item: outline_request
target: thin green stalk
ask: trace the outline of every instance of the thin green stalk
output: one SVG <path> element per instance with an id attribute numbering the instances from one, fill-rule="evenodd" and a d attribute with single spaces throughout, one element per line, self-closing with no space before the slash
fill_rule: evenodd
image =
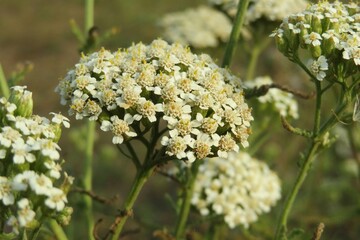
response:
<path id="1" fill-rule="evenodd" d="M 87 136 L 86 143 L 85 156 L 83 180 L 84 188 L 87 191 L 92 191 L 92 179 L 93 171 L 92 167 L 93 157 L 93 152 L 95 137 L 95 129 L 96 121 L 88 121 L 87 126 Z M 93 206 L 92 197 L 84 195 L 83 197 L 84 207 L 85 223 L 86 221 L 88 235 L 87 239 L 94 239 L 93 234 L 93 230 L 95 225 L 93 215 L 92 208 L 93 210 Z"/>
<path id="2" fill-rule="evenodd" d="M 220 240 L 221 238 L 221 232 L 223 225 L 223 223 L 215 222 L 211 222 L 208 233 L 207 232 L 206 240 Z"/>
<path id="3" fill-rule="evenodd" d="M 233 25 L 232 31 L 228 42 L 226 48 L 222 65 L 224 67 L 230 67 L 230 65 L 232 58 L 234 54 L 235 48 L 238 42 L 242 27 L 245 19 L 246 13 L 250 0 L 243 0 L 238 4 L 238 8 L 236 16 Z"/>
<path id="4" fill-rule="evenodd" d="M 182 239 L 184 235 L 186 224 L 190 211 L 191 204 L 191 200 L 193 193 L 196 177 L 201 162 L 202 161 L 197 159 L 192 165 L 188 172 L 188 175 L 186 185 L 185 184 L 183 199 L 180 211 L 180 215 L 179 215 L 175 230 L 175 236 L 177 240 Z"/>
<path id="5" fill-rule="evenodd" d="M 315 79 L 316 91 L 316 102 L 314 118 L 314 124 L 313 135 L 316 136 L 317 136 L 320 130 L 321 114 L 321 101 L 322 93 L 321 86 L 321 82 Z"/>
<path id="6" fill-rule="evenodd" d="M 246 80 L 250 80 L 254 79 L 255 71 L 258 61 L 260 55 L 268 45 L 269 44 L 271 39 L 269 38 L 265 38 L 260 42 L 259 43 L 257 38 L 256 40 L 256 44 L 252 49 L 249 65 L 248 64 L 246 75 Z"/>
<path id="7" fill-rule="evenodd" d="M 316 141 L 313 141 L 308 152 L 307 153 L 303 164 L 302 165 L 299 173 L 295 183 L 290 193 L 286 199 L 285 202 L 278 224 L 276 232 L 276 236 L 275 239 L 277 240 L 281 240 L 286 233 L 287 231 L 287 223 L 288 217 L 300 188 L 302 185 L 307 175 L 313 161 L 315 157 L 317 151 L 321 143 Z"/>
<path id="8" fill-rule="evenodd" d="M 85 0 L 85 13 L 84 18 L 85 36 L 89 35 L 88 34 L 88 32 L 94 25 L 94 1 L 96 0 Z"/>
<path id="9" fill-rule="evenodd" d="M 87 126 L 87 136 L 85 154 L 85 158 L 83 179 L 84 189 L 87 191 L 92 191 L 92 177 L 93 173 L 92 172 L 93 152 L 95 137 L 95 131 L 96 121 L 88 121 Z M 83 196 L 85 221 L 87 228 L 87 239 L 94 240 L 93 231 L 95 226 L 93 214 L 93 205 L 92 198 L 88 196 Z M 84 29 L 86 33 L 93 27 L 94 23 L 94 0 L 85 0 L 84 13 Z"/>
<path id="10" fill-rule="evenodd" d="M 137 198 L 144 185 L 148 179 L 152 174 L 155 168 L 156 167 L 152 167 L 152 168 L 141 170 L 143 171 L 138 172 L 138 174 L 132 186 L 130 193 L 127 198 L 124 204 L 122 215 L 121 215 L 116 224 L 115 229 L 111 229 L 113 230 L 113 236 L 110 238 L 113 240 L 118 240 L 119 238 L 124 225 L 128 218 L 131 214 L 132 209 Z"/>
<path id="11" fill-rule="evenodd" d="M 10 95 L 10 90 L 4 73 L 2 67 L 1 63 L 0 66 L 0 92 L 3 97 L 8 98 Z"/>
<path id="12" fill-rule="evenodd" d="M 57 240 L 68 240 L 68 239 L 64 231 L 60 225 L 54 220 L 50 220 L 49 222 L 50 228 L 51 228 L 53 233 L 54 233 Z"/>

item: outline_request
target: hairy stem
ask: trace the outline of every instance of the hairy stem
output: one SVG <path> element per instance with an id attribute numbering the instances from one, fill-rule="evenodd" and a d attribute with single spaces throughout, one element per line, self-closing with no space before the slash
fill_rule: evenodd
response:
<path id="1" fill-rule="evenodd" d="M 120 216 L 116 222 L 116 225 L 113 225 L 113 229 L 111 229 L 113 236 L 110 238 L 113 240 L 118 240 L 124 225 L 127 221 L 128 217 L 132 215 L 132 209 L 137 198 L 144 185 L 148 179 L 152 174 L 155 168 L 156 167 L 152 167 L 152 168 L 140 170 L 138 173 L 136 178 L 132 186 L 130 193 L 127 198 L 124 204 L 121 215 Z"/>
<path id="2" fill-rule="evenodd" d="M 245 19 L 246 13 L 249 3 L 250 0 L 243 0 L 238 4 L 238 8 L 236 16 L 233 25 L 232 31 L 228 42 L 226 48 L 222 65 L 222 67 L 230 67 L 231 61 L 234 54 L 235 48 L 238 42 L 242 27 Z"/>
<path id="3" fill-rule="evenodd" d="M 185 230 L 186 224 L 190 211 L 191 204 L 191 200 L 193 193 L 196 177 L 201 161 L 197 159 L 192 165 L 188 172 L 187 181 L 185 185 L 183 195 L 183 199 L 178 219 L 175 230 L 175 236 L 178 240 L 183 238 Z"/>
<path id="4" fill-rule="evenodd" d="M 283 239 L 283 237 L 286 233 L 287 229 L 287 223 L 288 217 L 298 193 L 305 179 L 313 161 L 315 157 L 317 149 L 319 148 L 320 144 L 320 142 L 313 142 L 310 147 L 305 157 L 304 161 L 298 174 L 298 176 L 294 185 L 290 193 L 287 197 L 279 220 L 276 232 L 276 236 L 275 239 L 278 240 Z"/>

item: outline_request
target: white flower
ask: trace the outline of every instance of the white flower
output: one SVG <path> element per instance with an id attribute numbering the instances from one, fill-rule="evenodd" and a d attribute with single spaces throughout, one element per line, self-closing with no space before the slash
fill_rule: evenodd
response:
<path id="1" fill-rule="evenodd" d="M 67 203 L 67 199 L 65 194 L 61 189 L 55 188 L 51 188 L 47 193 L 48 198 L 45 200 L 45 204 L 46 206 L 59 212 L 63 210 L 65 206 L 65 203 Z"/>
<path id="2" fill-rule="evenodd" d="M 267 104 L 271 104 L 280 115 L 284 117 L 290 117 L 295 119 L 299 117 L 298 110 L 298 105 L 292 94 L 285 92 L 275 88 L 270 88 L 266 94 L 266 95 L 257 98 L 260 103 Z M 246 86 L 251 87 L 259 87 L 263 85 L 269 85 L 273 83 L 272 79 L 267 76 L 262 77 L 258 77 L 253 80 L 245 82 Z"/>
<path id="3" fill-rule="evenodd" d="M 0 159 L 4 159 L 6 156 L 6 150 L 4 149 L 0 149 Z"/>
<path id="4" fill-rule="evenodd" d="M 141 98 L 138 103 L 137 110 L 137 112 L 140 114 L 136 114 L 132 117 L 137 121 L 140 121 L 143 117 L 147 118 L 150 122 L 154 122 L 157 120 L 156 116 L 156 112 L 163 112 L 163 108 L 162 104 L 154 104 L 153 102 L 146 100 L 143 98 Z"/>
<path id="5" fill-rule="evenodd" d="M 110 121 L 104 120 L 101 125 L 101 130 L 106 131 L 111 131 L 114 135 L 112 142 L 115 144 L 121 144 L 124 140 L 124 136 L 130 137 L 134 137 L 138 135 L 134 132 L 130 131 L 129 123 L 130 124 L 134 121 L 133 117 L 129 114 L 124 115 L 124 120 L 120 119 L 119 118 L 119 117 L 115 115 L 110 118 Z"/>
<path id="6" fill-rule="evenodd" d="M 38 195 L 48 195 L 48 193 L 52 188 L 52 184 L 53 186 L 51 179 L 46 176 L 47 175 L 42 174 L 40 175 L 36 175 L 36 176 L 29 179 L 29 185 L 32 190 Z"/>
<path id="7" fill-rule="evenodd" d="M 26 162 L 32 163 L 33 162 L 36 160 L 35 156 L 32 152 L 31 154 L 32 149 L 30 146 L 25 143 L 24 142 L 21 138 L 14 143 L 12 145 L 13 160 L 14 163 L 17 164 L 22 164 Z"/>
<path id="8" fill-rule="evenodd" d="M 12 216 L 9 217 L 6 223 L 6 224 L 12 228 L 12 232 L 16 234 L 17 236 L 19 233 L 19 223 L 17 218 L 16 217 L 12 215 Z"/>
<path id="9" fill-rule="evenodd" d="M 12 192 L 12 188 L 11 183 L 8 178 L 1 176 L 0 177 L 0 198 L 5 206 L 8 205 L 12 205 L 14 202 L 14 196 Z"/>
<path id="10" fill-rule="evenodd" d="M 31 171 L 27 170 L 14 176 L 12 180 L 12 188 L 16 191 L 26 191 L 28 187 L 30 179 L 36 178 L 36 173 L 33 171 Z"/>
<path id="11" fill-rule="evenodd" d="M 53 113 L 49 113 L 55 116 L 51 119 L 52 122 L 60 125 L 61 123 L 65 128 L 69 128 L 70 126 L 69 119 L 60 114 Z"/>
<path id="12" fill-rule="evenodd" d="M 37 141 L 33 142 L 33 144 L 32 146 L 34 150 L 40 150 L 42 155 L 50 158 L 53 160 L 58 160 L 60 157 L 60 155 L 58 151 L 60 148 L 57 143 L 56 143 L 49 139 L 38 139 Z"/>
<path id="13" fill-rule="evenodd" d="M 194 155 L 190 152 L 186 151 L 188 147 L 192 145 L 194 140 L 192 139 L 190 135 L 187 135 L 183 137 L 177 136 L 171 136 L 171 139 L 166 136 L 162 137 L 161 143 L 163 146 L 167 146 L 167 150 L 166 153 L 170 156 L 176 156 L 176 158 L 181 159 L 186 158 L 191 162 L 195 160 L 195 159 Z"/>
<path id="14" fill-rule="evenodd" d="M 5 147 L 10 147 L 11 143 L 12 143 L 21 138 L 21 134 L 16 130 L 8 126 L 6 126 L 1 129 L 2 131 L 0 134 L 0 144 L 4 146 Z"/>
<path id="15" fill-rule="evenodd" d="M 18 218 L 19 226 L 22 227 L 27 227 L 27 226 L 30 222 L 34 220 L 36 213 L 31 209 L 30 204 L 28 199 L 24 198 L 17 202 L 18 208 L 19 206 L 18 214 Z"/>
<path id="16" fill-rule="evenodd" d="M 168 14 L 163 17 L 160 22 L 160 26 L 165 30 L 163 34 L 165 39 L 171 42 L 178 42 L 186 45 L 190 45 L 196 48 L 213 47 L 218 46 L 220 42 L 226 42 L 230 34 L 232 24 L 225 14 L 206 6 L 202 6 L 192 9 L 188 9 L 182 12 L 177 12 Z"/>
<path id="17" fill-rule="evenodd" d="M 308 3 L 307 1 L 303 0 L 299 0 L 295 1 L 291 0 L 253 0 L 249 5 L 246 15 L 246 23 L 250 23 L 262 18 L 264 18 L 270 21 L 280 21 L 290 14 L 294 14 L 301 11 L 305 9 Z M 241 0 L 208 0 L 209 4 L 217 5 L 231 16 L 234 17 L 236 13 L 238 7 L 237 6 Z"/>
<path id="18" fill-rule="evenodd" d="M 326 72 L 324 71 L 328 70 L 328 65 L 327 60 L 324 56 L 320 56 L 317 60 L 310 59 L 308 63 L 308 67 L 312 74 L 314 74 L 317 80 L 322 81 L 326 76 Z"/>
<path id="19" fill-rule="evenodd" d="M 320 34 L 315 32 L 311 32 L 311 33 L 304 36 L 305 43 L 309 45 L 318 46 L 322 45 L 321 44 L 321 42 L 322 38 Z"/>
<path id="20" fill-rule="evenodd" d="M 54 178 L 57 179 L 59 179 L 61 175 L 60 173 L 62 169 L 60 165 L 59 164 L 52 161 L 48 162 L 45 162 L 44 165 L 48 170 L 49 168 L 49 175 Z"/>

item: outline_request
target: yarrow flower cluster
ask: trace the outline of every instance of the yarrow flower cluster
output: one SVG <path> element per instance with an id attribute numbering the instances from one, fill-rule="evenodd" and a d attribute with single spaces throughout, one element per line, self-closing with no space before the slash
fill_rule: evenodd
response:
<path id="1" fill-rule="evenodd" d="M 140 43 L 123 50 L 112 53 L 104 49 L 82 58 L 60 83 L 56 90 L 60 93 L 62 103 L 70 105 L 69 114 L 75 114 L 77 119 L 87 118 L 100 121 L 102 131 L 111 131 L 113 135 L 113 144 L 119 144 L 128 139 L 142 134 L 142 129 L 148 129 L 155 125 L 159 124 L 160 120 L 165 120 L 169 134 L 162 137 L 161 142 L 166 148 L 166 154 L 177 158 L 192 161 L 210 156 L 226 156 L 227 152 L 239 150 L 238 142 L 247 147 L 250 122 L 252 119 L 251 112 L 244 100 L 242 89 L 238 87 L 240 79 L 231 74 L 228 70 L 218 67 L 208 55 L 194 55 L 189 49 L 179 44 L 170 45 L 165 41 L 158 39 L 147 45 Z"/>
<path id="2" fill-rule="evenodd" d="M 0 221 L 6 221 L 6 225 L 10 226 L 13 233 L 18 234 L 21 229 L 29 229 L 36 228 L 39 224 L 39 220 L 48 217 L 56 219 L 61 224 L 65 224 L 69 222 L 72 209 L 66 206 L 67 200 L 66 194 L 72 182 L 72 178 L 62 171 L 59 151 L 60 149 L 57 143 L 60 137 L 61 131 L 61 125 L 69 127 L 68 119 L 59 114 L 52 113 L 54 117 L 50 120 L 36 115 L 32 115 L 32 93 L 26 90 L 26 87 L 17 86 L 12 88 L 9 100 L 4 97 L 0 98 L 0 209 Z M 61 187 L 58 182 L 63 178 Z M 0 229 L 2 233 L 5 229 Z"/>
<path id="3" fill-rule="evenodd" d="M 251 23 L 263 18 L 269 21 L 280 21 L 284 18 L 290 14 L 302 11 L 306 8 L 308 2 L 304 0 L 254 0 L 249 3 L 248 10 L 246 14 L 246 22 Z M 241 0 L 208 0 L 209 3 L 213 5 L 218 6 L 223 10 L 233 17 L 235 16 L 237 11 L 238 5 Z"/>
<path id="4" fill-rule="evenodd" d="M 308 62 L 307 66 L 314 78 L 320 81 L 328 77 L 336 76 L 345 78 L 359 71 L 360 59 L 360 8 L 358 4 L 354 3 L 345 4 L 337 1 L 333 3 L 322 2 L 310 6 L 301 13 L 293 14 L 283 20 L 282 24 L 271 36 L 275 37 L 278 48 L 284 55 L 292 59 L 296 57 L 299 47 L 308 51 L 312 57 Z"/>
<path id="5" fill-rule="evenodd" d="M 270 88 L 266 94 L 266 95 L 256 98 L 260 103 L 269 105 L 273 107 L 282 117 L 288 117 L 292 118 L 297 119 L 299 115 L 298 112 L 298 106 L 297 102 L 294 98 L 293 94 L 285 92 L 275 88 Z M 266 85 L 271 85 L 273 82 L 269 75 L 264 77 L 258 77 L 253 80 L 245 82 L 245 86 L 252 88 L 261 86 Z"/>
<path id="6" fill-rule="evenodd" d="M 199 6 L 199 7 L 179 12 L 171 13 L 164 16 L 158 24 L 164 29 L 163 37 L 168 41 L 173 42 L 178 42 L 184 45 L 189 45 L 196 48 L 214 47 L 218 46 L 222 42 L 226 42 L 228 39 L 232 28 L 232 24 L 225 14 L 210 7 L 206 6 Z"/>
<path id="7" fill-rule="evenodd" d="M 199 169 L 199 172 L 196 178 L 192 203 L 203 216 L 214 215 L 222 215 L 227 225 L 231 228 L 241 225 L 248 227 L 250 223 L 255 222 L 260 214 L 271 211 L 269 210 L 281 198 L 281 190 L 280 181 L 277 175 L 269 169 L 266 164 L 255 159 L 245 152 L 233 153 L 229 154 L 228 158 L 215 158 L 205 159 Z"/>

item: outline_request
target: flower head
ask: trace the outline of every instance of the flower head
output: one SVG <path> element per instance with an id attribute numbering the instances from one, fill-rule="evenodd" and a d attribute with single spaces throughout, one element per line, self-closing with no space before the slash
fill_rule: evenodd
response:
<path id="1" fill-rule="evenodd" d="M 246 22 L 250 23 L 263 18 L 269 21 L 280 21 L 284 18 L 290 14 L 299 12 L 306 8 L 308 2 L 304 0 L 299 0 L 295 1 L 291 0 L 254 0 L 250 1 L 248 9 L 246 16 Z M 231 16 L 234 17 L 237 10 L 237 6 L 241 0 L 208 0 L 209 3 L 213 5 L 218 6 L 225 11 Z"/>
<path id="2" fill-rule="evenodd" d="M 60 136 L 61 124 L 66 127 L 69 127 L 68 119 L 59 114 L 54 114 L 52 120 L 34 115 L 31 115 L 32 105 L 31 92 L 26 91 L 24 87 L 13 87 L 13 95 L 10 99 L 0 98 L 0 157 L 1 163 L 0 174 L 0 202 L 4 206 L 0 212 L 0 218 L 5 220 L 7 225 L 11 227 L 13 233 L 19 234 L 21 228 L 26 228 L 31 229 L 36 226 L 38 221 L 44 217 L 57 218 L 66 203 L 66 192 L 56 187 L 60 185 L 58 181 L 65 175 L 61 170 L 61 166 L 58 162 L 60 156 L 59 152 L 60 148 L 57 143 Z M 62 196 L 56 206 L 49 204 L 54 202 L 55 194 L 48 195 L 58 190 L 62 192 Z M 6 168 L 6 172 L 1 172 Z"/>
<path id="3" fill-rule="evenodd" d="M 321 81 L 324 79 L 331 81 L 335 78 L 346 78 L 359 72 L 360 58 L 360 47 L 359 22 L 360 6 L 354 3 L 344 3 L 337 1 L 332 3 L 323 1 L 316 4 L 309 5 L 306 10 L 295 14 L 292 14 L 285 18 L 278 29 L 274 31 L 271 36 L 275 37 L 278 48 L 283 54 L 291 59 L 295 56 L 300 49 L 308 52 L 311 57 L 308 64 L 308 69 L 317 80 Z M 340 72 L 335 69 L 342 69 Z"/>
<path id="4" fill-rule="evenodd" d="M 266 94 L 266 95 L 257 98 L 260 103 L 268 105 L 272 105 L 270 106 L 283 117 L 289 117 L 297 119 L 299 114 L 298 111 L 298 105 L 292 94 L 280 90 L 275 88 L 270 88 Z M 273 83 L 272 79 L 266 75 L 265 77 L 257 77 L 252 81 L 248 81 L 244 84 L 249 87 L 259 87 L 263 85 L 269 85 Z"/>
<path id="5" fill-rule="evenodd" d="M 211 155 L 224 154 L 230 151 L 238 151 L 237 140 L 241 138 L 239 128 L 249 129 L 252 119 L 251 112 L 244 100 L 240 86 L 240 79 L 233 75 L 226 69 L 219 68 L 208 55 L 197 55 L 192 53 L 189 48 L 176 43 L 171 45 L 158 38 L 148 45 L 140 43 L 123 50 L 112 53 L 104 49 L 87 56 L 83 56 L 79 64 L 87 66 L 87 71 L 70 70 L 56 89 L 62 97 L 61 102 L 70 104 L 69 114 L 75 114 L 78 120 L 84 117 L 101 122 L 100 130 L 112 132 L 113 136 L 113 144 L 120 144 L 132 138 L 143 134 L 142 130 L 148 129 L 164 120 L 167 125 L 160 143 L 166 148 L 165 154 L 180 159 L 187 159 L 191 161 Z M 79 86 L 78 82 L 90 73 L 97 81 L 86 81 L 86 87 Z M 88 111 L 86 107 L 90 104 L 96 106 L 96 111 Z M 104 95 L 111 94 L 110 101 L 104 101 Z M 241 143 L 246 142 L 248 134 L 243 134 Z M 95 68 L 94 64 L 99 62 L 105 67 Z M 206 135 L 210 138 L 201 137 Z"/>
<path id="6" fill-rule="evenodd" d="M 215 158 L 205 159 L 203 164 L 199 167 L 199 172 L 196 178 L 194 194 L 192 198 L 192 204 L 197 208 L 201 215 L 222 215 L 230 228 L 240 225 L 247 227 L 253 222 L 257 220 L 259 215 L 266 212 L 269 212 L 271 207 L 280 199 L 280 181 L 276 174 L 270 170 L 266 164 L 251 157 L 246 153 L 233 153 L 228 154 L 228 158 Z"/>
<path id="7" fill-rule="evenodd" d="M 218 46 L 220 42 L 226 42 L 229 37 L 231 31 L 232 25 L 229 19 L 221 12 L 206 6 L 202 6 L 192 9 L 188 9 L 182 12 L 169 13 L 162 18 L 159 24 L 164 30 L 163 37 L 170 42 L 177 42 L 197 48 L 214 47 Z"/>

